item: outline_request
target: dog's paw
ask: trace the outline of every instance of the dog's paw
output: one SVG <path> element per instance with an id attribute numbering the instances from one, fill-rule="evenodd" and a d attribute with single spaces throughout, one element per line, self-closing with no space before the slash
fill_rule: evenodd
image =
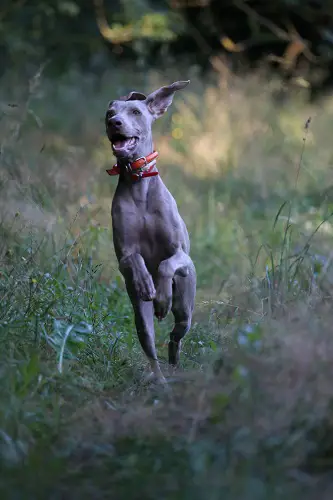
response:
<path id="1" fill-rule="evenodd" d="M 171 309 L 172 301 L 172 279 L 166 278 L 168 279 L 161 279 L 158 283 L 156 290 L 156 294 L 154 302 L 154 309 L 155 315 L 159 321 L 165 318 Z"/>
<path id="2" fill-rule="evenodd" d="M 159 385 L 163 386 L 167 384 L 167 380 L 166 379 L 160 371 L 160 373 L 156 373 L 152 371 L 143 375 L 142 380 L 143 384 Z"/>
<path id="3" fill-rule="evenodd" d="M 136 286 L 136 291 L 139 298 L 144 301 L 153 301 L 156 295 L 156 291 L 154 285 L 153 280 L 150 274 L 146 273 L 148 274 L 144 276 L 143 275 L 141 279 L 137 281 Z"/>

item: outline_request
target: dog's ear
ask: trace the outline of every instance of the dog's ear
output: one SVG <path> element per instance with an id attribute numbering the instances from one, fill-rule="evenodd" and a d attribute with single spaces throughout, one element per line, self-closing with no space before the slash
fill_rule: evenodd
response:
<path id="1" fill-rule="evenodd" d="M 119 100 L 123 101 L 140 100 L 146 100 L 147 96 L 139 92 L 133 91 L 126 96 L 123 96 L 118 99 Z"/>
<path id="2" fill-rule="evenodd" d="M 172 103 L 175 91 L 180 90 L 186 87 L 190 83 L 189 79 L 188 81 L 181 81 L 175 82 L 171 85 L 162 87 L 159 89 L 148 95 L 146 101 L 148 109 L 152 115 L 156 118 L 160 117 L 168 108 Z"/>

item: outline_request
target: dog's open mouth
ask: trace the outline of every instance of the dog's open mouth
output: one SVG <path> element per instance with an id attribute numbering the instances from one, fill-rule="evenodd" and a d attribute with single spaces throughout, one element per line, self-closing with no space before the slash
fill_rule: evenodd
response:
<path id="1" fill-rule="evenodd" d="M 119 152 L 132 150 L 136 145 L 138 140 L 138 138 L 134 137 L 127 137 L 121 134 L 116 133 L 118 134 L 112 134 L 111 139 L 112 147 L 115 152 Z"/>

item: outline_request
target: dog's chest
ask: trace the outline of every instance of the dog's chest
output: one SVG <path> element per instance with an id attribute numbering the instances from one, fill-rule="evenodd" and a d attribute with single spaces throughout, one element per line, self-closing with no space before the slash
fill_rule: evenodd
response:
<path id="1" fill-rule="evenodd" d="M 149 259 L 153 258 L 159 260 L 166 257 L 174 252 L 175 247 L 178 247 L 180 242 L 178 214 L 173 211 L 167 206 L 162 206 L 158 203 L 139 204 L 135 203 L 130 200 L 125 203 L 123 199 L 120 203 L 114 202 L 112 209 L 112 218 L 115 248 L 122 255 L 134 251 L 140 253 L 145 259 Z"/>

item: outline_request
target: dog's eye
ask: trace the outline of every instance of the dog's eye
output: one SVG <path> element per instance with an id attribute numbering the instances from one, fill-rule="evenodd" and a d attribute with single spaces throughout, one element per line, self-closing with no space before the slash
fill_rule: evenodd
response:
<path id="1" fill-rule="evenodd" d="M 132 112 L 134 115 L 140 115 L 141 113 L 141 111 L 137 109 L 133 109 Z"/>
<path id="2" fill-rule="evenodd" d="M 107 118 L 110 118 L 115 115 L 115 111 L 111 110 L 110 109 L 107 113 Z"/>

